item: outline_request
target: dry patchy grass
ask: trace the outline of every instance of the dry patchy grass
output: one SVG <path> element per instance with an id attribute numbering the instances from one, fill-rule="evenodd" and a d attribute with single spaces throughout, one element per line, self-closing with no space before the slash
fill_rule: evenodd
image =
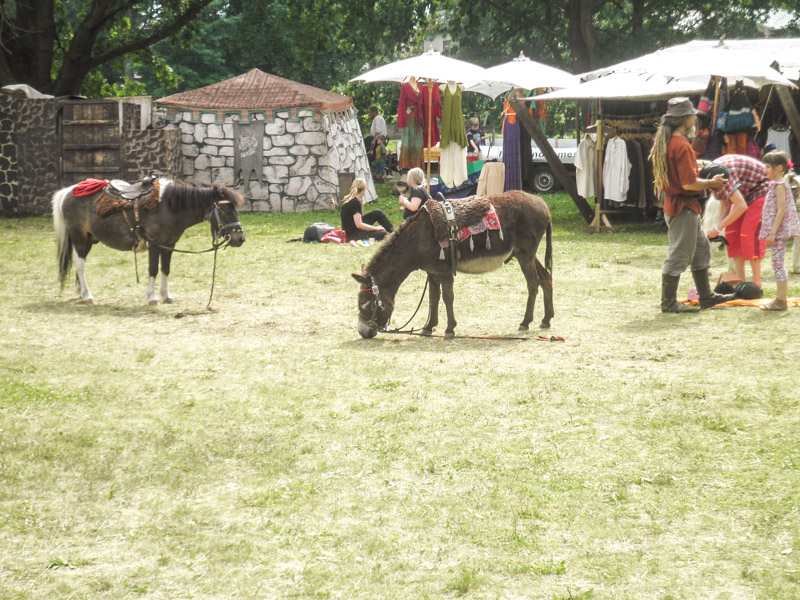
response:
<path id="1" fill-rule="evenodd" d="M 356 335 L 356 285 L 349 276 L 373 249 L 285 243 L 315 219 L 336 222 L 335 215 L 243 215 L 248 241 L 220 255 L 214 314 L 201 314 L 207 297 L 212 258 L 174 256 L 172 285 L 178 305 L 147 307 L 129 255 L 96 246 L 88 261 L 89 284 L 100 304 L 88 308 L 58 288 L 49 219 L 0 222 L 0 245 L 5 273 L 0 293 L 0 598 L 531 598 L 541 599 L 616 598 L 797 598 L 800 575 L 798 524 L 799 465 L 797 373 L 799 313 L 769 314 L 746 308 L 708 310 L 696 315 L 662 315 L 657 308 L 666 235 L 655 226 L 630 226 L 613 235 L 586 236 L 564 196 L 554 196 L 556 313 L 552 333 L 566 337 L 566 343 L 382 336 L 365 342 Z M 524 279 L 514 263 L 490 274 L 456 278 L 457 335 L 513 334 L 524 309 Z M 399 293 L 395 318 L 405 320 L 415 306 L 425 278 L 415 273 Z M 208 232 L 198 226 L 184 243 L 200 249 Z M 726 261 L 717 253 L 712 271 L 718 274 Z M 790 295 L 800 295 L 797 276 L 791 276 Z M 766 267 L 767 290 L 775 290 Z"/>

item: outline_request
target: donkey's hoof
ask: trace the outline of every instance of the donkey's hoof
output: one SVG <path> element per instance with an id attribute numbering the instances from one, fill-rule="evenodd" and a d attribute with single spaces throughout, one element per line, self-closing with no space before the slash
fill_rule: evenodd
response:
<path id="1" fill-rule="evenodd" d="M 422 336 L 431 336 L 433 332 L 432 329 L 427 329 L 423 328 L 420 333 L 421 333 Z"/>
<path id="2" fill-rule="evenodd" d="M 549 329 L 550 327 L 550 323 L 548 322 L 542 321 L 542 322 L 540 325 L 540 329 Z"/>
<path id="3" fill-rule="evenodd" d="M 520 325 L 518 329 L 520 331 L 527 331 L 529 330 L 529 326 L 525 324 L 520 324 Z"/>
<path id="4" fill-rule="evenodd" d="M 83 301 L 85 305 L 96 305 L 96 302 L 94 298 L 89 298 Z"/>
<path id="5" fill-rule="evenodd" d="M 451 331 L 446 331 L 444 335 L 444 339 L 452 339 L 455 337 L 455 333 Z"/>
<path id="6" fill-rule="evenodd" d="M 165 298 L 163 301 L 164 304 L 174 304 L 175 302 L 173 298 L 171 297 L 167 297 L 169 298 Z"/>
<path id="7" fill-rule="evenodd" d="M 156 300 L 150 300 L 149 303 L 149 305 L 153 306 L 157 306 L 158 305 L 158 301 Z"/>

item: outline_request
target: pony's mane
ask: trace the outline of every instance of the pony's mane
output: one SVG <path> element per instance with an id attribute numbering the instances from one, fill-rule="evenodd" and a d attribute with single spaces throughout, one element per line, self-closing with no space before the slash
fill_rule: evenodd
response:
<path id="1" fill-rule="evenodd" d="M 210 208 L 214 202 L 221 200 L 227 200 L 233 203 L 236 208 L 240 207 L 244 199 L 236 192 L 225 186 L 218 184 L 205 185 L 175 180 L 161 179 L 161 200 L 170 211 L 189 210 L 205 210 Z"/>
<path id="2" fill-rule="evenodd" d="M 372 257 L 367 266 L 367 273 L 372 272 L 372 267 L 377 265 L 383 261 L 388 253 L 389 249 L 410 225 L 416 221 L 420 216 L 421 210 L 418 210 L 417 212 L 401 222 L 394 230 L 380 245 Z"/>

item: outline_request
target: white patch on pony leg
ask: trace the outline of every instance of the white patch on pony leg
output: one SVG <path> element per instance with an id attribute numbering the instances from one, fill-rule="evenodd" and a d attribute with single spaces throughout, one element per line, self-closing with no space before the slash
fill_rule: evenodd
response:
<path id="1" fill-rule="evenodd" d="M 147 299 L 150 305 L 154 305 L 158 304 L 158 297 L 155 291 L 155 277 L 151 276 L 149 279 L 147 289 Z"/>
<path id="2" fill-rule="evenodd" d="M 161 277 L 160 293 L 163 303 L 170 304 L 174 303 L 174 297 L 169 293 L 168 286 L 168 276 L 162 272 Z"/>
<path id="3" fill-rule="evenodd" d="M 77 283 L 76 288 L 83 302 L 87 304 L 94 304 L 95 302 L 93 297 L 87 286 L 85 275 L 85 259 L 79 257 L 76 251 L 73 248 L 73 263 L 77 279 Z"/>

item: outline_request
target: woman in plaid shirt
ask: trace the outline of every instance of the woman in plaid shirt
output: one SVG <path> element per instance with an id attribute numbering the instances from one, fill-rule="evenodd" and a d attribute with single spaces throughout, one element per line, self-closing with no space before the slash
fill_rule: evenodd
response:
<path id="1" fill-rule="evenodd" d="M 761 287 L 761 261 L 764 257 L 766 249 L 766 241 L 759 238 L 759 230 L 761 222 L 763 205 L 769 186 L 766 168 L 762 161 L 743 155 L 724 155 L 705 166 L 700 173 L 700 177 L 709 177 L 719 173 L 728 180 L 723 187 L 712 192 L 721 203 L 722 207 L 717 224 L 707 234 L 709 238 L 717 237 L 723 229 L 728 243 L 727 250 L 728 256 L 734 260 L 737 276 L 745 282 L 745 260 L 750 262 L 752 273 L 752 282 Z"/>

